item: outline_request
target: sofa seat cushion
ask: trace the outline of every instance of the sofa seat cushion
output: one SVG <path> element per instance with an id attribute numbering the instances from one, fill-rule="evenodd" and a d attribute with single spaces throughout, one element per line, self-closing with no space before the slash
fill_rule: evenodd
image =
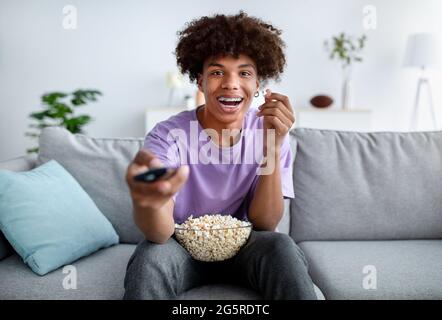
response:
<path id="1" fill-rule="evenodd" d="M 52 299 L 56 300 L 61 299 L 85 300 L 94 299 L 122 299 L 124 292 L 124 279 L 127 263 L 136 246 L 128 244 L 122 244 L 104 249 L 86 257 L 82 258 L 71 264 L 76 267 L 77 277 L 77 289 L 64 289 L 63 282 L 66 277 L 74 275 L 71 273 L 63 273 L 63 267 L 56 270 L 43 276 L 39 276 L 34 273 L 24 264 L 19 256 L 15 254 L 1 261 L 0 262 L 0 300 L 13 299 Z"/>
<path id="2" fill-rule="evenodd" d="M 16 253 L 0 262 L 0 300 L 17 299 L 29 300 L 36 299 L 57 299 L 88 300 L 94 299 L 105 300 L 115 300 L 122 299 L 124 292 L 124 280 L 127 263 L 137 245 L 121 244 L 109 248 L 103 249 L 72 264 L 77 269 L 77 289 L 63 289 L 63 281 L 69 274 L 63 272 L 63 268 L 58 269 L 44 276 L 39 276 L 34 273 L 25 265 Z M 183 300 L 257 300 L 262 299 L 257 293 L 249 289 L 229 284 L 209 284 L 192 289 L 181 295 L 178 299 Z M 316 287 L 315 289 L 318 299 L 324 299 L 323 293 Z"/>
<path id="3" fill-rule="evenodd" d="M 442 299 L 442 240 L 394 240 L 390 241 L 309 241 L 298 243 L 308 259 L 310 273 L 314 281 L 324 293 L 326 299 Z"/>

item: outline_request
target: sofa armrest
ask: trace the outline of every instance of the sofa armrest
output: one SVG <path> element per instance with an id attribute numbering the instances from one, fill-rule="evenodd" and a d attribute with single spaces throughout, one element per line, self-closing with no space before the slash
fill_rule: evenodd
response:
<path id="1" fill-rule="evenodd" d="M 0 169 L 2 169 L 14 171 L 27 171 L 33 169 L 36 165 L 37 155 L 27 155 L 19 157 L 3 161 L 0 162 Z"/>

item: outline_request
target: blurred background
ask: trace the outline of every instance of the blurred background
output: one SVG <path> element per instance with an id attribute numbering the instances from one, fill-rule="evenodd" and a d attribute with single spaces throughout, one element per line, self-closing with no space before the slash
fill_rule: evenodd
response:
<path id="1" fill-rule="evenodd" d="M 297 126 L 350 130 L 377 131 L 439 130 L 442 123 L 442 70 L 435 60 L 439 56 L 438 45 L 442 40 L 442 0 L 373 0 L 369 2 L 361 0 L 275 0 L 271 2 L 260 0 L 189 1 L 93 0 L 56 1 L 52 0 L 0 0 L 0 161 L 24 155 L 28 148 L 35 146 L 37 140 L 25 135 L 33 121 L 29 114 L 43 111 L 42 96 L 48 93 L 60 92 L 68 94 L 80 89 L 98 90 L 101 94 L 96 101 L 85 101 L 76 108 L 75 113 L 89 115 L 93 120 L 83 126 L 83 132 L 94 137 L 143 137 L 155 123 L 183 109 L 194 108 L 197 103 L 197 88 L 186 79 L 178 77 L 174 53 L 177 40 L 177 31 L 183 29 L 186 23 L 196 18 L 217 13 L 236 14 L 240 10 L 271 23 L 283 31 L 282 37 L 286 43 L 287 67 L 280 83 L 269 83 L 269 88 L 289 96 L 297 116 Z M 357 55 L 363 61 L 352 61 L 350 82 L 343 82 L 344 69 L 340 60 L 329 58 L 342 33 L 356 41 L 363 35 L 367 36 L 364 45 Z M 418 102 L 416 98 L 419 79 L 423 79 Z M 419 122 L 412 123 L 411 119 L 416 118 L 415 107 L 419 115 Z M 259 97 L 254 103 L 254 108 L 261 103 Z M 316 96 L 326 96 L 321 99 L 311 100 Z M 328 40 L 328 48 L 323 44 Z M 431 84 L 431 96 L 428 88 Z"/>

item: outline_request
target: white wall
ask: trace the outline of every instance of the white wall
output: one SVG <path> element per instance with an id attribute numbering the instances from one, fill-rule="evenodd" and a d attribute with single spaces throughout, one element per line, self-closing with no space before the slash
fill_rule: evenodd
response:
<path id="1" fill-rule="evenodd" d="M 295 108 L 306 106 L 313 95 L 324 92 L 333 96 L 336 100 L 335 107 L 339 107 L 340 71 L 336 63 L 329 60 L 322 47 L 323 40 L 341 31 L 357 35 L 362 33 L 362 8 L 366 5 L 376 5 L 378 16 L 378 28 L 367 32 L 368 41 L 363 64 L 357 66 L 354 75 L 356 108 L 371 108 L 374 113 L 374 130 L 407 130 L 418 72 L 401 68 L 402 59 L 408 33 L 416 32 L 434 32 L 442 29 L 442 0 L 316 0 L 304 1 L 226 0 L 219 2 L 204 0 L 180 1 L 165 0 L 159 1 L 128 1 L 82 0 L 64 1 L 42 0 L 0 0 L 0 160 L 22 155 L 35 142 L 24 136 L 30 122 L 27 116 L 38 109 L 40 96 L 45 92 L 56 90 L 72 91 L 78 88 L 92 88 L 101 90 L 104 95 L 98 103 L 87 106 L 81 111 L 87 112 L 96 119 L 86 130 L 91 136 L 128 137 L 144 136 L 144 109 L 149 106 L 163 106 L 167 103 L 168 92 L 165 82 L 165 73 L 176 68 L 173 53 L 176 42 L 176 31 L 182 29 L 185 23 L 193 18 L 218 12 L 235 14 L 240 9 L 271 22 L 284 31 L 283 37 L 287 44 L 288 66 L 280 84 L 273 86 L 274 90 L 289 95 Z M 70 3 L 78 8 L 78 30 L 66 30 L 62 28 L 62 8 Z M 433 72 L 432 77 L 439 117 L 442 116 L 440 91 L 442 84 L 441 72 Z"/>

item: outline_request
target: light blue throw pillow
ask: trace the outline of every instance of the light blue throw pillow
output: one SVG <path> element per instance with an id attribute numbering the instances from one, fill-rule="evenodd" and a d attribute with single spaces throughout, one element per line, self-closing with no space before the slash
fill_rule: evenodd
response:
<path id="1" fill-rule="evenodd" d="M 27 265 L 37 274 L 44 275 L 64 265 L 68 264 L 101 248 L 107 247 L 118 243 L 119 239 L 112 225 L 100 211 L 92 200 L 75 179 L 56 160 L 52 160 L 30 171 L 24 172 L 16 172 L 0 170 L 0 228 L 9 242 Z"/>

